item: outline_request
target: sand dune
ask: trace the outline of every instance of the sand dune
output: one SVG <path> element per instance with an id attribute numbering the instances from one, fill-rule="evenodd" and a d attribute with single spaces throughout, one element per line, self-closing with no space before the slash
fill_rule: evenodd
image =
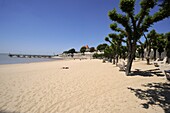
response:
<path id="1" fill-rule="evenodd" d="M 164 113 L 164 109 L 163 109 L 158 105 L 153 105 L 146 109 L 142 107 L 144 106 L 141 104 L 147 102 L 147 100 L 142 100 L 136 97 L 135 94 L 130 88 L 146 88 L 141 84 L 154 83 L 165 83 L 166 81 L 165 77 L 151 76 L 153 77 L 133 76 L 125 76 L 124 72 L 119 72 L 119 68 L 109 63 L 103 63 L 99 60 L 69 60 L 67 61 L 59 61 L 38 63 L 22 64 L 4 65 L 0 65 L 0 111 L 5 113 L 5 112 L 28 113 L 93 113 Z M 150 69 L 155 68 L 151 65 L 147 67 L 144 62 L 135 62 L 133 69 L 138 68 L 143 69 Z M 62 69 L 63 65 L 69 67 L 69 69 Z"/>

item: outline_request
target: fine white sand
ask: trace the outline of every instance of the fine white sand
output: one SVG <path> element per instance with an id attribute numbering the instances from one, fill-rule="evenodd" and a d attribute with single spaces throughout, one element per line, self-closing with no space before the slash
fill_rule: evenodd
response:
<path id="1" fill-rule="evenodd" d="M 11 112 L 22 113 L 90 113 L 154 113 L 164 113 L 164 110 L 158 105 L 153 105 L 146 109 L 142 107 L 142 103 L 146 103 L 148 100 L 142 100 L 135 96 L 135 93 L 128 88 L 140 89 L 141 88 L 146 89 L 142 84 L 153 83 L 162 83 L 166 82 L 165 77 L 151 76 L 153 77 L 133 76 L 126 76 L 124 72 L 120 72 L 118 68 L 110 63 L 104 63 L 100 60 L 68 60 L 66 61 L 58 61 L 37 63 L 19 64 L 4 65 L 0 65 L 0 112 L 5 113 Z M 136 68 L 143 70 L 154 69 L 155 67 L 151 65 L 147 66 L 145 62 L 134 61 L 133 71 Z M 64 69 L 61 67 L 69 67 L 69 69 Z"/>

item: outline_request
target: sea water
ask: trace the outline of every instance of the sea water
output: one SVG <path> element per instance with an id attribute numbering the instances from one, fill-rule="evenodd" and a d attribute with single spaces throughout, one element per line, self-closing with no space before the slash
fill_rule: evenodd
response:
<path id="1" fill-rule="evenodd" d="M 60 58 L 54 58 L 56 59 L 52 58 L 25 58 L 11 57 L 7 55 L 9 54 L 1 53 L 0 54 L 0 64 L 16 64 L 25 63 L 40 62 L 48 61 L 61 60 Z"/>

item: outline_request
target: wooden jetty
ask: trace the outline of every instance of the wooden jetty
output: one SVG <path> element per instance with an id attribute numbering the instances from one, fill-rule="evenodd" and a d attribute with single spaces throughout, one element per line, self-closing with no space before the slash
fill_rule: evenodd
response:
<path id="1" fill-rule="evenodd" d="M 12 57 L 25 58 L 52 58 L 54 56 L 52 55 L 36 55 L 22 54 L 9 54 L 8 56 Z"/>

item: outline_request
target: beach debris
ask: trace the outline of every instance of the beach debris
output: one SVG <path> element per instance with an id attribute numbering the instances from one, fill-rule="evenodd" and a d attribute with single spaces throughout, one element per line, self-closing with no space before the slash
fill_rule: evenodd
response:
<path id="1" fill-rule="evenodd" d="M 63 69 L 69 69 L 69 67 L 65 66 L 63 67 L 61 68 Z"/>
<path id="2" fill-rule="evenodd" d="M 106 63 L 106 59 L 104 57 L 102 63 Z"/>

